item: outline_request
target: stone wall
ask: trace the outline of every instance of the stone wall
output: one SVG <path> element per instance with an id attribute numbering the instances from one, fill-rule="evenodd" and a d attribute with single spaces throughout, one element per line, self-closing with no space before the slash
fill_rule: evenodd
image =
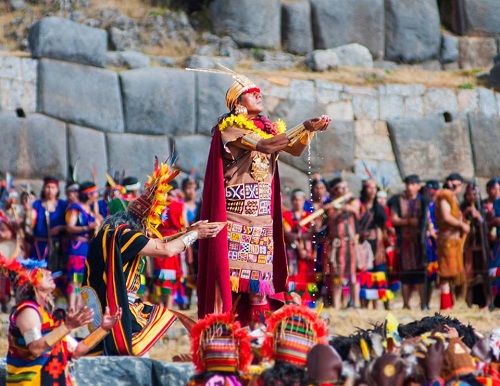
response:
<path id="1" fill-rule="evenodd" d="M 194 374 L 194 366 L 190 363 L 163 363 L 148 358 L 128 357 L 93 357 L 83 358 L 73 361 L 73 372 L 76 382 L 80 386 L 137 385 L 184 385 L 188 383 L 190 379 Z M 6 385 L 6 363 L 3 357 L 0 361 L 0 386 Z"/>
<path id="2" fill-rule="evenodd" d="M 179 166 L 184 172 L 195 168 L 203 178 L 210 141 L 210 130 L 219 115 L 225 112 L 224 94 L 231 80 L 218 74 L 194 73 L 178 69 L 153 68 L 117 72 L 92 66 L 44 58 L 38 60 L 24 57 L 0 56 L 0 132 L 3 139 L 0 169 L 13 173 L 17 178 L 38 179 L 49 173 L 63 179 L 67 177 L 68 165 L 79 161 L 80 179 L 90 179 L 93 166 L 97 168 L 100 185 L 105 183 L 105 170 L 123 170 L 144 179 L 151 169 L 154 154 L 166 159 L 175 140 Z M 326 113 L 332 116 L 333 122 L 329 130 L 316 136 L 309 151 L 299 158 L 281 155 L 284 190 L 300 187 L 307 190 L 310 173 L 320 172 L 328 176 L 339 170 L 351 172 L 361 178 L 366 177 L 365 164 L 374 171 L 380 180 L 383 176 L 393 184 L 399 184 L 403 175 L 418 173 L 425 178 L 442 178 L 454 169 L 469 177 L 487 177 L 500 174 L 500 163 L 488 161 L 496 159 L 500 139 L 496 128 L 500 121 L 500 94 L 484 88 L 462 90 L 391 84 L 375 87 L 359 87 L 318 80 L 280 80 L 279 84 L 267 79 L 253 78 L 262 87 L 268 114 L 272 119 L 282 118 L 292 127 L 307 118 Z M 26 112 L 27 118 L 19 118 L 14 111 L 20 107 Z M 452 117 L 452 122 L 444 123 L 443 112 Z"/>

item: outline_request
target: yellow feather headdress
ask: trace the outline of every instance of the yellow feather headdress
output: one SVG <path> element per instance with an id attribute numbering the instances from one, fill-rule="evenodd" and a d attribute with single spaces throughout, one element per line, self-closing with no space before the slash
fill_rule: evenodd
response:
<path id="1" fill-rule="evenodd" d="M 161 215 L 163 211 L 168 204 L 167 199 L 167 194 L 171 187 L 169 183 L 179 174 L 180 170 L 174 170 L 166 163 L 160 163 L 157 157 L 155 157 L 155 165 L 153 173 L 145 184 L 145 189 L 139 198 L 129 204 L 128 209 L 141 219 L 143 225 L 159 238 L 163 240 L 163 237 L 157 229 L 162 222 Z"/>

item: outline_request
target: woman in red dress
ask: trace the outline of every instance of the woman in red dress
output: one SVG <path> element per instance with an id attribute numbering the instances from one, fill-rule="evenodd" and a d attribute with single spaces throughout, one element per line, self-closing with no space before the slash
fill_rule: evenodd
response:
<path id="1" fill-rule="evenodd" d="M 303 304 L 314 307 L 316 294 L 318 290 L 316 283 L 315 266 L 315 249 L 312 242 L 312 224 L 307 224 L 300 227 L 299 222 L 310 214 L 304 210 L 304 204 L 307 198 L 305 193 L 299 189 L 292 192 L 292 210 L 283 212 L 284 222 L 284 229 L 289 272 L 288 291 L 297 293 L 301 296 Z"/>

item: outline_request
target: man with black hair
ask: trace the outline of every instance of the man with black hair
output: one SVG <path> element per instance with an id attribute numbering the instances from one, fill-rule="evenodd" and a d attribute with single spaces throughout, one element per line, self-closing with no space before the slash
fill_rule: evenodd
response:
<path id="1" fill-rule="evenodd" d="M 445 185 L 436 198 L 436 221 L 439 229 L 438 238 L 438 257 L 441 297 L 440 310 L 447 310 L 452 309 L 454 301 L 451 291 L 451 285 L 460 286 L 464 285 L 465 281 L 465 277 L 463 259 L 463 247 L 465 240 L 466 234 L 470 232 L 470 228 L 468 224 L 464 222 L 462 217 L 457 196 L 462 191 L 464 178 L 459 173 L 452 173 L 446 179 Z"/>
<path id="2" fill-rule="evenodd" d="M 425 308 L 424 299 L 424 288 L 422 284 L 424 280 L 424 264 L 422 256 L 421 237 L 422 228 L 421 223 L 423 217 L 424 203 L 419 192 L 420 188 L 420 179 L 418 175 L 413 174 L 408 176 L 404 179 L 405 185 L 405 191 L 391 200 L 391 219 L 396 231 L 397 238 L 396 253 L 399 259 L 403 301 L 404 302 L 403 309 L 410 309 L 409 301 L 411 296 L 412 286 L 415 285 L 420 295 L 421 307 Z"/>

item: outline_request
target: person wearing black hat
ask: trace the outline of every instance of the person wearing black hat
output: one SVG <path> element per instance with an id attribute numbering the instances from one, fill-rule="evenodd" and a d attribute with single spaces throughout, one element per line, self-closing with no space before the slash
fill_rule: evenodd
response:
<path id="1" fill-rule="evenodd" d="M 438 239 L 438 259 L 440 283 L 441 295 L 441 302 L 440 309 L 445 310 L 452 309 L 454 301 L 451 291 L 451 285 L 460 286 L 464 285 L 465 281 L 463 258 L 463 247 L 466 235 L 470 232 L 470 227 L 463 220 L 458 201 L 457 196 L 461 191 L 463 187 L 463 177 L 457 173 L 452 173 L 446 179 L 445 185 L 436 198 L 436 219 L 439 230 Z"/>
<path id="2" fill-rule="evenodd" d="M 420 187 L 420 179 L 418 175 L 413 174 L 408 176 L 404 179 L 405 185 L 405 191 L 391 200 L 391 220 L 396 229 L 397 242 L 396 251 L 400 265 L 399 269 L 402 283 L 403 309 L 410 309 L 409 301 L 411 296 L 412 286 L 415 285 L 420 295 L 421 307 L 425 308 L 424 299 L 424 289 L 422 284 L 424 280 L 424 267 L 420 240 L 422 213 L 424 207 L 422 197 L 419 193 Z"/>

